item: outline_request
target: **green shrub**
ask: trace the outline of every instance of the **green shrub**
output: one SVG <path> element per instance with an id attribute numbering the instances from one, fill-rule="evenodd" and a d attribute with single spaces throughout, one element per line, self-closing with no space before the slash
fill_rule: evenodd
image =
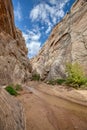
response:
<path id="1" fill-rule="evenodd" d="M 15 90 L 18 91 L 22 91 L 23 89 L 21 85 L 17 84 L 15 86 Z"/>
<path id="2" fill-rule="evenodd" d="M 56 83 L 55 80 L 50 80 L 49 79 L 48 84 L 53 85 L 57 84 Z"/>
<path id="3" fill-rule="evenodd" d="M 14 89 L 12 85 L 10 85 L 5 88 L 5 89 L 8 93 L 12 95 L 17 96 L 18 94 L 15 89 Z"/>
<path id="4" fill-rule="evenodd" d="M 64 84 L 66 80 L 64 79 L 58 79 L 57 78 L 56 83 L 60 85 Z"/>
<path id="5" fill-rule="evenodd" d="M 87 83 L 87 79 L 84 74 L 83 71 L 82 67 L 77 63 L 72 64 L 68 63 L 66 66 L 66 71 L 68 75 L 67 79 L 66 80 L 66 84 L 70 85 L 70 86 L 78 88 L 82 86 L 80 85 L 85 85 Z"/>
<path id="6" fill-rule="evenodd" d="M 48 84 L 54 85 L 57 84 L 62 85 L 65 81 L 65 79 L 57 79 L 55 80 L 50 80 L 49 79 Z"/>
<path id="7" fill-rule="evenodd" d="M 12 85 L 9 85 L 4 89 L 12 95 L 17 96 L 18 94 L 17 90 L 18 91 L 22 91 L 23 90 L 21 86 L 22 85 L 16 84 L 17 85 L 10 84 Z"/>
<path id="8" fill-rule="evenodd" d="M 41 80 L 40 79 L 40 75 L 38 74 L 33 74 L 32 76 L 32 80 L 37 81 Z"/>
<path id="9" fill-rule="evenodd" d="M 48 84 L 54 85 L 56 84 L 63 85 L 61 84 L 66 85 L 76 88 L 81 88 L 81 86 L 85 88 L 87 88 L 87 78 L 84 73 L 82 67 L 77 63 L 72 64 L 68 63 L 66 66 L 67 78 L 66 79 L 62 79 L 50 80 L 49 79 Z"/>

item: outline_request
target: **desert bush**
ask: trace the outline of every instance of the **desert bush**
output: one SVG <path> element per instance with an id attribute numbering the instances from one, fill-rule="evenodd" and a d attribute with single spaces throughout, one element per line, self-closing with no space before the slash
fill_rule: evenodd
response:
<path id="1" fill-rule="evenodd" d="M 50 80 L 49 79 L 48 84 L 53 85 L 57 84 L 60 85 L 64 84 L 65 80 L 66 79 L 58 79 L 54 80 Z"/>
<path id="2" fill-rule="evenodd" d="M 55 80 L 49 80 L 47 83 L 51 85 L 55 85 L 56 84 Z"/>
<path id="3" fill-rule="evenodd" d="M 6 86 L 5 90 L 10 94 L 16 96 L 20 94 L 16 91 L 22 91 L 23 89 L 21 85 L 17 84 L 16 85 L 12 84 L 7 86 Z"/>
<path id="4" fill-rule="evenodd" d="M 41 80 L 40 79 L 40 75 L 38 74 L 33 74 L 32 76 L 32 80 L 37 81 Z"/>
<path id="5" fill-rule="evenodd" d="M 61 85 L 65 83 L 67 81 L 64 79 L 57 79 L 56 82 L 57 84 Z"/>
<path id="6" fill-rule="evenodd" d="M 5 89 L 8 93 L 12 95 L 17 96 L 18 94 L 15 89 L 14 89 L 12 85 L 8 85 Z"/>
<path id="7" fill-rule="evenodd" d="M 16 84 L 14 87 L 16 91 L 22 91 L 23 89 L 21 85 L 20 84 Z"/>
<path id="8" fill-rule="evenodd" d="M 66 71 L 68 76 L 67 76 L 66 80 L 66 84 L 70 85 L 70 86 L 78 88 L 82 86 L 80 85 L 85 85 L 87 83 L 87 79 L 84 74 L 82 67 L 81 68 L 80 64 L 78 64 L 77 62 L 73 64 L 68 63 L 66 66 Z"/>

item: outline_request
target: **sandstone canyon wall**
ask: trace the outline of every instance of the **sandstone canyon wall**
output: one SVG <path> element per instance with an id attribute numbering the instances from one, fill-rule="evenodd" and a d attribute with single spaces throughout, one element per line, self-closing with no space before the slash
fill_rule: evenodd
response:
<path id="1" fill-rule="evenodd" d="M 54 27 L 51 33 L 51 34 L 45 44 L 42 48 L 37 56 L 31 60 L 33 71 L 39 73 L 42 79 L 48 79 L 46 80 L 57 78 L 63 77 L 62 78 L 66 77 L 65 72 L 65 67 L 67 62 L 73 63 L 75 62 L 79 62 L 83 67 L 86 74 L 87 74 L 87 0 L 77 0 L 72 7 L 70 11 L 71 12 L 68 12 L 62 21 Z"/>
<path id="2" fill-rule="evenodd" d="M 5 89 L 0 88 L 0 130 L 25 130 L 25 121 L 24 112 L 23 108 L 19 102 L 17 101 L 4 90 Z"/>
<path id="3" fill-rule="evenodd" d="M 23 39 L 21 31 L 20 31 L 15 27 L 14 20 L 13 10 L 12 1 L 10 0 L 0 0 L 0 130 L 25 130 L 25 123 L 24 112 L 23 108 L 19 102 L 17 101 L 4 90 L 1 86 L 15 82 L 16 83 L 22 82 L 27 79 L 24 78 L 29 78 L 30 72 L 30 65 L 29 61 L 27 57 L 27 50 L 26 48 L 24 39 Z"/>
<path id="4" fill-rule="evenodd" d="M 20 30 L 15 27 L 14 20 L 13 8 L 12 1 L 10 0 L 0 0 L 0 85 L 3 85 L 15 82 L 16 83 L 23 82 L 30 78 L 31 74 L 31 66 L 28 58 L 27 57 L 27 53 L 28 51 L 25 45 L 25 41 Z"/>

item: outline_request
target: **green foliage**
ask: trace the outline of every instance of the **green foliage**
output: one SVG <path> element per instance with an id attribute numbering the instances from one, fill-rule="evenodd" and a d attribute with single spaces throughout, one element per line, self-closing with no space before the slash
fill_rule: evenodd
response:
<path id="1" fill-rule="evenodd" d="M 85 85 L 87 83 L 87 79 L 84 74 L 83 71 L 82 67 L 77 63 L 72 64 L 68 63 L 66 66 L 66 71 L 68 75 L 67 79 L 66 80 L 66 84 L 70 85 L 70 86 L 78 88 L 82 86 L 80 85 Z"/>
<path id="2" fill-rule="evenodd" d="M 86 84 L 81 86 L 80 89 L 83 90 L 87 90 L 87 82 Z"/>
<path id="3" fill-rule="evenodd" d="M 16 91 L 22 91 L 23 90 L 21 85 L 17 84 L 16 85 L 10 84 L 12 85 L 8 85 L 5 89 L 6 91 L 12 95 L 17 96 L 19 93 Z"/>
<path id="4" fill-rule="evenodd" d="M 41 80 L 40 79 L 40 75 L 38 74 L 33 74 L 32 76 L 32 80 L 37 81 Z"/>
<path id="5" fill-rule="evenodd" d="M 65 79 L 58 79 L 54 80 L 50 80 L 49 79 L 48 84 L 53 85 L 57 84 L 62 85 L 64 82 L 65 84 Z"/>
<path id="6" fill-rule="evenodd" d="M 68 63 L 66 66 L 67 78 L 66 79 L 62 79 L 50 80 L 49 79 L 48 84 L 53 85 L 57 84 L 60 85 L 66 85 L 76 88 L 86 89 L 87 87 L 87 78 L 84 73 L 82 67 L 77 63 L 72 64 Z"/>
<path id="7" fill-rule="evenodd" d="M 18 91 L 22 91 L 23 89 L 21 85 L 17 84 L 15 86 L 15 90 Z"/>
<path id="8" fill-rule="evenodd" d="M 56 83 L 60 85 L 64 84 L 66 80 L 64 79 L 58 79 L 57 78 Z"/>
<path id="9" fill-rule="evenodd" d="M 57 84 L 56 83 L 55 80 L 50 80 L 49 79 L 48 84 L 53 85 Z"/>
<path id="10" fill-rule="evenodd" d="M 14 89 L 12 85 L 10 85 L 5 88 L 5 89 L 8 93 L 12 95 L 17 96 L 18 94 L 15 89 Z"/>

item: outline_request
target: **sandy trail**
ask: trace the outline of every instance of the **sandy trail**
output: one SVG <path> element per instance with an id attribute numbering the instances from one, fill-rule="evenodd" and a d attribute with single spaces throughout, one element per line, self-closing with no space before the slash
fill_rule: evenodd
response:
<path id="1" fill-rule="evenodd" d="M 23 91 L 20 97 L 19 95 L 18 98 L 22 103 L 25 109 L 26 121 L 26 130 L 87 130 L 87 107 L 73 102 L 67 100 L 59 97 L 59 95 L 54 95 L 54 91 L 50 88 L 50 89 L 45 87 L 45 88 L 40 86 L 36 83 L 32 84 L 30 84 L 26 86 L 26 90 Z"/>

